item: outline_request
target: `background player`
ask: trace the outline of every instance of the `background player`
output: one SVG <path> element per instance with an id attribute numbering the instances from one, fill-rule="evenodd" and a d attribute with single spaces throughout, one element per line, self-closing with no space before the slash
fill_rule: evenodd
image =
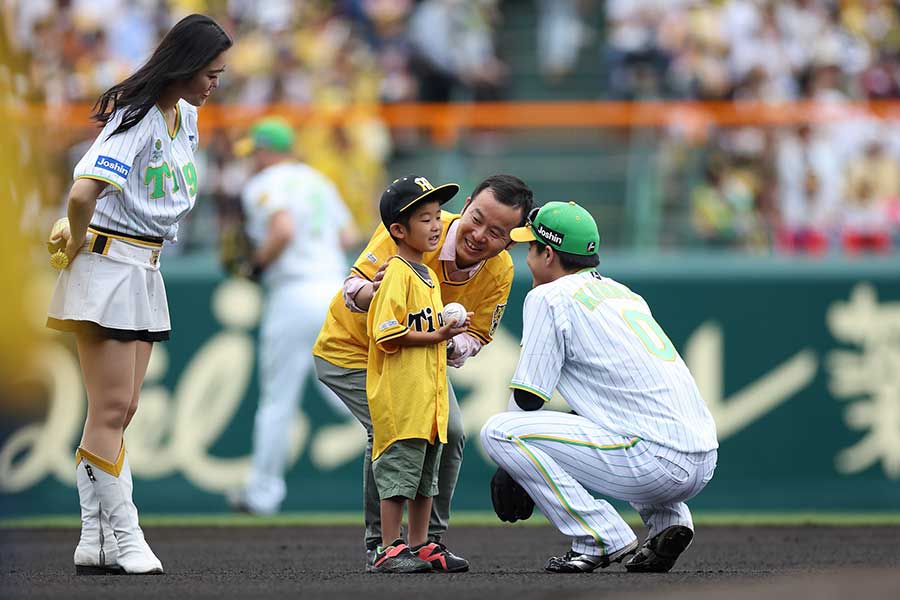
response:
<path id="1" fill-rule="evenodd" d="M 460 215 L 445 213 L 442 217 L 442 229 L 439 248 L 423 255 L 423 262 L 436 273 L 444 302 L 458 302 L 475 310 L 469 329 L 448 342 L 448 365 L 459 367 L 491 340 L 505 308 L 513 276 L 512 260 L 505 251 L 512 243 L 508 232 L 523 223 L 532 205 L 532 191 L 519 179 L 510 175 L 492 175 L 479 184 L 467 200 Z M 366 398 L 366 368 L 369 343 L 366 328 L 366 311 L 383 275 L 386 261 L 397 252 L 397 246 L 381 224 L 355 263 L 341 291 L 334 298 L 314 349 L 316 370 L 320 380 L 335 391 L 366 429 L 369 439 L 363 465 L 367 559 L 370 564 L 381 539 L 378 497 L 371 470 L 372 423 Z M 442 451 L 439 470 L 439 494 L 434 498 L 428 539 L 440 544 L 449 522 L 451 502 L 461 463 L 465 438 L 459 407 L 452 389 L 448 384 L 449 410 L 447 442 Z M 414 181 L 424 193 L 435 187 L 425 178 L 411 175 L 407 179 Z"/>
<path id="2" fill-rule="evenodd" d="M 169 339 L 170 319 L 159 261 L 163 240 L 175 241 L 180 220 L 194 205 L 199 184 L 193 158 L 198 144 L 197 107 L 202 106 L 218 84 L 219 75 L 225 68 L 224 53 L 233 42 L 217 23 L 203 15 L 189 15 L 172 28 L 143 67 L 99 97 L 94 118 L 105 126 L 74 171 L 75 180 L 68 198 L 68 227 L 57 230 L 57 239 L 64 241 L 69 266 L 61 272 L 48 310 L 48 327 L 74 332 L 88 401 L 88 412 L 76 460 L 76 478 L 82 513 L 82 535 L 74 557 L 77 573 L 94 573 L 120 569 L 127 573 L 162 573 L 162 566 L 145 541 L 132 498 L 133 486 L 123 435 L 137 409 L 139 394 L 154 342 Z"/>
<path id="3" fill-rule="evenodd" d="M 693 539 L 693 523 L 685 501 L 700 492 L 713 476 L 718 448 L 714 423 L 687 367 L 638 294 L 597 272 L 599 235 L 591 214 L 574 203 L 551 202 L 531 214 L 526 226 L 512 231 L 512 240 L 530 243 L 527 261 L 535 284 L 524 303 L 522 351 L 512 382 L 511 411 L 495 415 L 482 427 L 481 440 L 490 457 L 530 494 L 545 516 L 572 540 L 571 550 L 563 556 L 550 558 L 545 567 L 550 572 L 583 573 L 618 562 L 638 550 L 637 536 L 607 501 L 595 499 L 586 489 L 632 503 L 649 529 L 647 541 L 625 567 L 630 571 L 667 572 Z M 549 398 L 557 388 L 576 414 L 538 411 Z"/>
<path id="4" fill-rule="evenodd" d="M 266 296 L 260 328 L 259 370 L 260 398 L 255 418 L 251 469 L 245 487 L 230 495 L 229 501 L 234 508 L 258 514 L 277 513 L 286 494 L 285 475 L 289 430 L 295 418 L 305 381 L 312 368 L 311 349 L 326 314 L 333 290 L 339 287 L 348 266 L 344 251 L 357 242 L 357 233 L 349 212 L 333 183 L 315 169 L 293 159 L 294 131 L 288 122 L 274 117 L 261 120 L 252 127 L 248 137 L 238 142 L 238 152 L 252 155 L 256 173 L 247 183 L 242 196 L 242 206 L 246 221 L 246 231 L 253 245 L 251 270 L 260 273 Z M 345 410 L 329 389 L 320 384 L 321 392 Z"/>
<path id="5" fill-rule="evenodd" d="M 397 245 L 397 254 L 385 269 L 382 283 L 373 297 L 367 320 L 367 328 L 370 338 L 366 386 L 373 431 L 372 466 L 380 501 L 382 543 L 376 550 L 369 572 L 431 572 L 433 564 L 448 572 L 468 571 L 468 562 L 454 556 L 435 543 L 426 543 L 433 496 L 438 492 L 438 468 L 442 445 L 447 438 L 448 404 L 446 365 L 446 340 L 464 332 L 469 315 L 463 322 L 444 323 L 441 317 L 443 306 L 436 274 L 422 262 L 424 252 L 434 252 L 439 245 L 441 231 L 441 205 L 451 199 L 460 188 L 455 184 L 446 184 L 432 189 L 407 176 L 394 181 L 383 193 L 380 204 L 382 222 Z M 408 499 L 408 546 L 401 538 L 401 519 Z"/>

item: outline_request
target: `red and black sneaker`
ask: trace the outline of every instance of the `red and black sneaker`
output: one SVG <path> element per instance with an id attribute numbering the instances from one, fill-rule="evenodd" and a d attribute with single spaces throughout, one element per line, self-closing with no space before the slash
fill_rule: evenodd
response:
<path id="1" fill-rule="evenodd" d="M 371 564 L 367 564 L 366 572 L 377 573 L 417 573 L 428 572 L 432 570 L 431 563 L 421 559 L 415 554 L 409 548 L 403 541 L 398 539 L 388 548 L 377 547 Z"/>
<path id="2" fill-rule="evenodd" d="M 469 562 L 465 559 L 455 555 L 443 544 L 439 542 L 429 542 L 413 549 L 413 552 L 421 559 L 428 562 L 435 572 L 442 572 L 449 573 L 464 572 L 469 570 Z"/>

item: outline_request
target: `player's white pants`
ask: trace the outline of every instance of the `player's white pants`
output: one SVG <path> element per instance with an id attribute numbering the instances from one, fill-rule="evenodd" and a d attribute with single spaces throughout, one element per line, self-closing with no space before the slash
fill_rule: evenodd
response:
<path id="1" fill-rule="evenodd" d="M 481 430 L 481 440 L 489 456 L 526 489 L 541 511 L 561 532 L 573 539 L 572 548 L 576 552 L 597 555 L 616 552 L 634 541 L 637 536 L 608 502 L 594 498 L 587 490 L 591 489 L 604 496 L 628 501 L 639 513 L 653 536 L 664 528 L 677 524 L 693 528 L 691 515 L 684 501 L 699 493 L 712 477 L 716 462 L 716 451 L 697 453 L 683 453 L 649 442 L 612 433 L 577 415 L 545 410 L 526 412 L 506 412 L 491 417 Z"/>
<path id="2" fill-rule="evenodd" d="M 305 382 L 312 369 L 312 349 L 335 291 L 340 288 L 341 280 L 331 281 L 281 283 L 268 290 L 260 326 L 259 369 L 260 397 L 254 424 L 252 465 L 243 498 L 252 511 L 262 513 L 276 513 L 286 495 L 284 476 L 287 458 L 288 434 L 297 414 Z M 349 414 L 342 402 L 324 385 L 318 384 L 320 393 L 340 414 Z"/>

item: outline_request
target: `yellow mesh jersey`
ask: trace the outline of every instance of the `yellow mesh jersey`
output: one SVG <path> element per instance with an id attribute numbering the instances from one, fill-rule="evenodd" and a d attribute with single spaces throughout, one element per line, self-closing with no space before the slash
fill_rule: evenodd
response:
<path id="1" fill-rule="evenodd" d="M 506 251 L 486 261 L 476 273 L 466 281 L 454 282 L 448 280 L 448 275 L 439 257 L 448 230 L 452 222 L 460 218 L 457 214 L 442 212 L 442 233 L 438 250 L 424 254 L 423 261 L 437 275 L 443 303 L 458 302 L 474 313 L 468 332 L 484 344 L 490 343 L 505 309 L 513 278 L 513 261 Z M 368 334 L 366 326 L 366 313 L 353 313 L 345 306 L 341 291 L 337 292 L 331 303 L 328 313 L 313 350 L 313 354 L 335 365 L 345 368 L 365 368 L 367 364 L 368 346 Z M 383 225 L 379 225 L 368 245 L 362 252 L 352 267 L 354 273 L 369 280 L 373 278 L 379 266 L 397 251 L 397 247 Z"/>
<path id="2" fill-rule="evenodd" d="M 367 328 L 370 334 L 366 388 L 373 427 L 373 460 L 395 441 L 405 439 L 425 439 L 434 444 L 436 439 L 446 444 L 448 414 L 448 400 L 446 366 L 446 342 L 422 346 L 397 346 L 391 342 L 412 330 L 426 332 L 434 331 L 441 326 L 443 305 L 435 273 L 429 268 L 430 283 L 406 261 L 398 257 L 390 261 L 381 285 L 374 296 L 368 313 Z"/>

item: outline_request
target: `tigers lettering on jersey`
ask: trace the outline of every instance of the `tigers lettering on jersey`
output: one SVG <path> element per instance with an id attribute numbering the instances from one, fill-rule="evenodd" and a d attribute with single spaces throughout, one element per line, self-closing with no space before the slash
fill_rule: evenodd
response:
<path id="1" fill-rule="evenodd" d="M 143 180 L 144 184 L 151 188 L 149 198 L 154 199 L 162 198 L 169 193 L 175 194 L 181 189 L 178 183 L 177 175 L 178 169 L 171 169 L 167 162 L 163 162 L 160 166 L 147 166 Z M 188 163 L 181 168 L 187 188 L 187 191 L 190 197 L 195 197 L 197 193 L 197 177 L 195 168 L 193 163 Z M 167 179 L 172 179 L 172 184 L 169 189 Z"/>
<path id="2" fill-rule="evenodd" d="M 418 332 L 432 332 L 436 331 L 434 314 L 431 307 L 426 307 L 416 312 L 407 315 L 407 327 L 413 329 Z M 438 327 L 444 326 L 442 313 L 436 314 Z"/>

